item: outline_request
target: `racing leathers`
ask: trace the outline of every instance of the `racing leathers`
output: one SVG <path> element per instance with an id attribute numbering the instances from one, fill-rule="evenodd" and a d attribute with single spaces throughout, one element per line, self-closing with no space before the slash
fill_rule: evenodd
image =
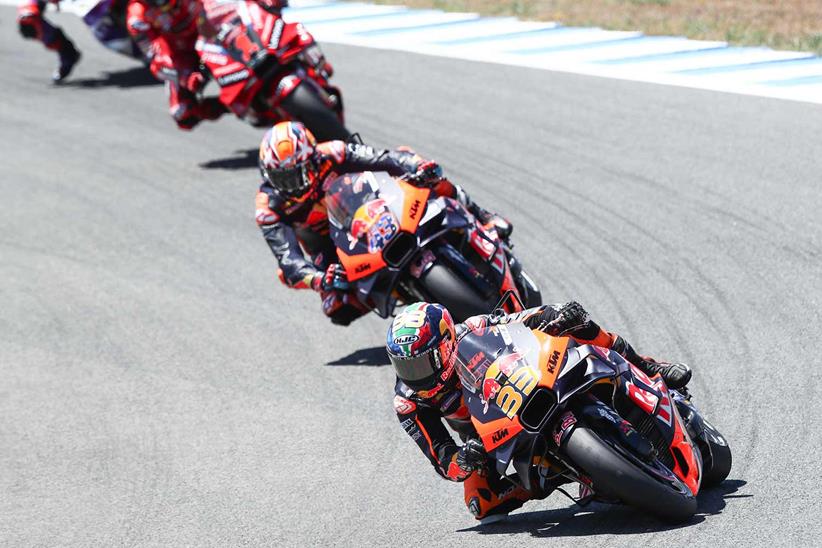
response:
<path id="1" fill-rule="evenodd" d="M 53 81 L 59 82 L 66 78 L 79 60 L 81 55 L 73 43 L 60 28 L 53 25 L 44 18 L 43 13 L 47 4 L 46 0 L 26 0 L 17 8 L 17 19 L 19 32 L 24 38 L 40 40 L 47 49 L 57 51 L 59 58 L 59 64 L 52 76 Z M 59 0 L 54 0 L 53 4 L 58 5 Z"/>
<path id="2" fill-rule="evenodd" d="M 449 381 L 428 392 L 416 392 L 398 379 L 395 386 L 394 408 L 403 429 L 420 448 L 441 477 L 464 484 L 464 498 L 469 511 L 478 519 L 505 514 L 519 507 L 528 500 L 545 497 L 544 493 L 533 493 L 500 476 L 493 465 L 478 467 L 464 466 L 466 446 L 473 450 L 467 442 L 479 438 L 472 424 L 468 409 L 463 400 L 461 387 L 458 375 L 454 371 Z M 498 314 L 475 316 L 456 326 L 456 345 L 469 333 L 489 326 L 520 322 L 532 329 L 539 329 L 554 335 L 567 335 L 582 344 L 592 344 L 614 350 L 648 374 L 665 373 L 660 367 L 684 367 L 690 379 L 690 369 L 683 364 L 661 364 L 640 356 L 621 336 L 607 332 L 591 320 L 579 303 L 546 305 L 511 314 Z M 459 435 L 464 445 L 457 445 L 446 428 L 446 424 Z"/>
<path id="3" fill-rule="evenodd" d="M 384 171 L 395 177 L 410 175 L 409 182 L 430 187 L 438 195 L 451 197 L 458 200 L 471 210 L 488 214 L 472 202 L 461 188 L 442 178 L 439 167 L 407 149 L 379 150 L 366 145 L 338 140 L 321 143 L 315 147 L 314 162 L 317 168 L 318 182 L 306 196 L 296 199 L 281 195 L 268 181 L 262 184 L 256 197 L 256 221 L 278 262 L 280 280 L 288 286 L 298 289 L 313 289 L 321 293 L 323 312 L 336 324 L 345 325 L 368 312 L 351 293 L 327 287 L 323 282 L 327 268 L 336 262 L 336 248 L 330 238 L 328 217 L 324 200 L 324 183 L 344 174 L 365 171 Z"/>
<path id="4" fill-rule="evenodd" d="M 149 62 L 149 68 L 157 79 L 165 82 L 169 103 L 169 112 L 181 130 L 191 129 L 202 120 L 212 120 L 220 117 L 226 110 L 216 98 L 198 99 L 197 94 L 205 82 L 204 76 L 199 72 L 199 58 L 195 50 L 195 45 L 198 35 L 198 26 L 201 15 L 201 3 L 197 0 L 170 0 L 167 4 L 158 6 L 144 0 L 129 0 L 127 10 L 127 29 Z"/>

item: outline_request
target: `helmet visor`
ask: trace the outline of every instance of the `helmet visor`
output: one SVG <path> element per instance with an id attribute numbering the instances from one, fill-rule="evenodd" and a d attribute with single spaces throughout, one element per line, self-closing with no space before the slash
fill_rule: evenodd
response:
<path id="1" fill-rule="evenodd" d="M 311 186 L 311 179 L 309 175 L 307 161 L 299 165 L 289 168 L 269 169 L 265 169 L 272 186 L 286 195 L 295 196 L 302 194 Z"/>
<path id="2" fill-rule="evenodd" d="M 417 356 L 411 357 L 402 357 L 394 356 L 389 354 L 390 359 L 396 371 L 397 377 L 413 389 L 427 389 L 433 387 L 436 383 L 437 374 L 440 369 L 439 351 L 435 348 Z"/>

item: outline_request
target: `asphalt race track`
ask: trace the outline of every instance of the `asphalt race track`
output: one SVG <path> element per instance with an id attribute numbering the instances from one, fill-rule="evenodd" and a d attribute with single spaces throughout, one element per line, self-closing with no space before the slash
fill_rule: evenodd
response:
<path id="1" fill-rule="evenodd" d="M 700 513 L 689 525 L 672 527 L 620 507 L 575 508 L 560 494 L 528 504 L 503 524 L 479 529 L 464 508 L 461 486 L 442 481 L 400 428 L 391 409 L 393 374 L 380 348 L 387 322 L 371 316 L 344 330 L 324 322 L 316 295 L 288 290 L 274 280 L 275 264 L 254 223 L 255 152 L 261 132 L 229 118 L 186 133 L 177 131 L 166 113 L 164 92 L 132 62 L 102 49 L 75 16 L 56 16 L 85 54 L 71 82 L 57 89 L 47 81 L 56 56 L 16 35 L 13 8 L 2 7 L 0 16 L 0 546 L 210 545 L 214 546 L 443 545 L 749 546 L 816 544 L 819 535 L 820 367 L 818 336 L 822 332 L 821 107 L 812 105 L 333 45 L 325 47 L 346 97 L 349 126 L 377 145 L 411 144 L 440 163 L 481 202 L 510 216 L 518 252 L 552 301 L 580 300 L 603 325 L 622 333 L 644 353 L 687 360 L 697 369 L 692 388 L 703 411 L 726 435 L 734 448 L 735 466 L 723 487 L 700 494 Z"/>

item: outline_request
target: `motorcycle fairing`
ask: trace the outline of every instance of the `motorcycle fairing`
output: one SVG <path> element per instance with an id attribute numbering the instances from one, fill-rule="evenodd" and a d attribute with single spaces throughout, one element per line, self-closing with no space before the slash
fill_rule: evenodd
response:
<path id="1" fill-rule="evenodd" d="M 381 253 L 389 243 L 402 232 L 414 235 L 422 218 L 430 190 L 417 188 L 405 182 L 396 180 L 386 173 L 365 171 L 361 173 L 346 175 L 337 178 L 327 185 L 326 197 L 331 225 L 331 237 L 337 247 L 339 259 L 345 268 L 350 281 L 355 281 L 373 274 L 385 267 L 387 263 Z"/>
<path id="2" fill-rule="evenodd" d="M 544 340 L 539 339 L 531 330 L 521 324 L 503 324 L 473 331 L 461 339 L 458 351 L 458 370 L 462 383 L 464 400 L 469 409 L 472 421 L 486 450 L 494 460 L 498 471 L 504 475 L 513 456 L 521 453 L 522 446 L 533 444 L 533 435 L 524 430 L 518 415 L 528 397 L 543 381 L 543 373 L 548 367 L 544 364 L 550 357 L 543 350 Z M 562 367 L 558 364 L 553 366 L 555 373 Z M 552 378 L 546 378 L 546 382 L 553 382 Z"/>
<path id="3" fill-rule="evenodd" d="M 238 116 L 245 117 L 251 108 L 278 111 L 280 103 L 304 81 L 316 81 L 316 87 L 322 91 L 321 97 L 327 97 L 329 92 L 340 98 L 340 91 L 327 85 L 330 74 L 325 59 L 313 37 L 301 23 L 287 23 L 280 17 L 265 10 L 258 3 L 241 0 L 234 3 L 236 10 L 227 10 L 213 2 L 206 2 L 206 13 L 213 17 L 209 24 L 220 29 L 207 40 L 201 37 L 196 46 L 202 62 L 212 74 L 220 87 L 220 101 Z M 263 87 L 269 83 L 274 84 L 265 97 L 259 97 Z M 307 65 L 303 68 L 300 63 L 292 65 L 302 57 Z M 334 107 L 341 112 L 341 104 Z"/>
<path id="4" fill-rule="evenodd" d="M 628 399 L 645 414 L 656 419 L 656 424 L 673 456 L 674 465 L 672 472 L 684 482 L 694 495 L 698 494 L 702 475 L 702 458 L 689 434 L 675 401 L 661 377 L 657 375 L 652 379 L 631 363 L 628 368 L 620 377 L 619 386 L 624 397 Z"/>

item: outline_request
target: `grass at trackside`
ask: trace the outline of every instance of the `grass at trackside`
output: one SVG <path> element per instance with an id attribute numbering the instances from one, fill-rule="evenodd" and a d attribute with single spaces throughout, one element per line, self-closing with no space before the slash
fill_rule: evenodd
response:
<path id="1" fill-rule="evenodd" d="M 639 30 L 652 35 L 683 35 L 693 39 L 722 40 L 739 45 L 765 45 L 776 49 L 810 51 L 822 55 L 822 0 L 371 0 L 381 4 L 398 4 L 455 11 L 477 12 L 487 15 L 513 15 L 523 19 L 561 22 L 566 25 L 593 26 L 618 30 Z"/>

